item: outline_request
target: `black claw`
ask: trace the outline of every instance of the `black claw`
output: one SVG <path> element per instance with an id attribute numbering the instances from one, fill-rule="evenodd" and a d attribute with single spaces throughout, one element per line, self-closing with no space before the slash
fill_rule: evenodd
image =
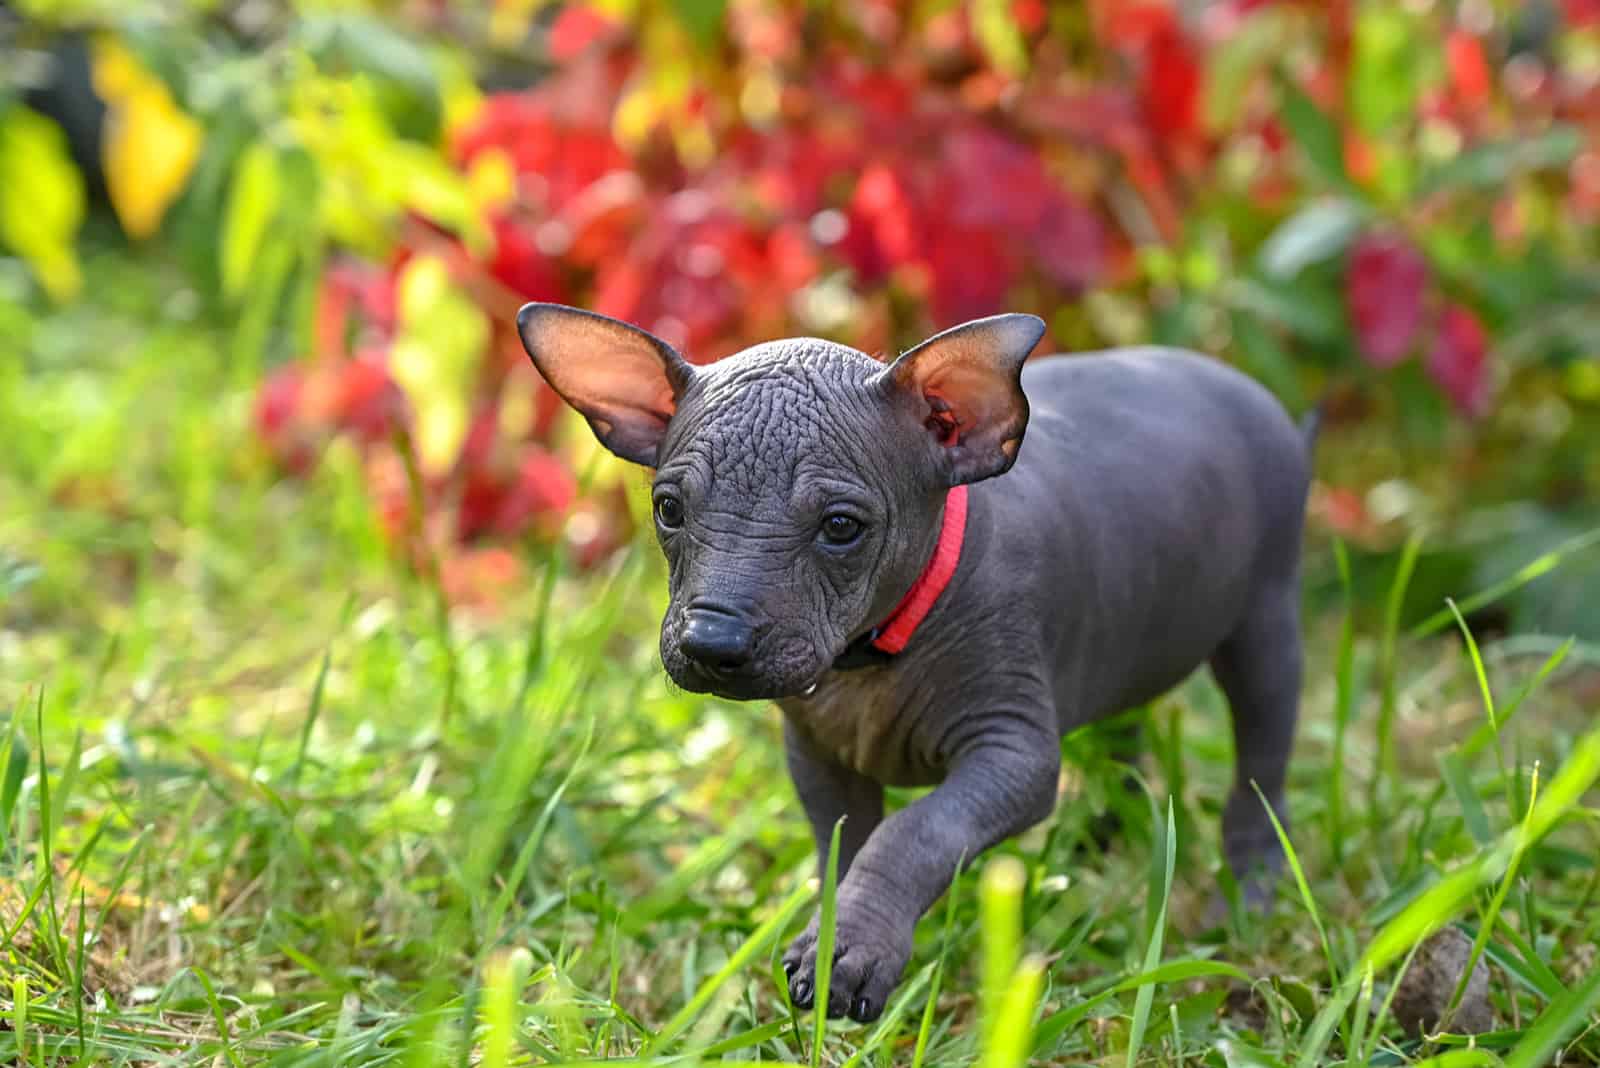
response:
<path id="1" fill-rule="evenodd" d="M 791 992 L 793 1003 L 798 1007 L 803 1009 L 812 1007 L 812 985 L 810 980 L 803 979 L 794 984 Z"/>
<path id="2" fill-rule="evenodd" d="M 866 997 L 860 997 L 855 1000 L 851 1010 L 850 1015 L 858 1021 L 865 1022 L 869 1020 L 871 1016 L 871 1004 Z"/>
<path id="3" fill-rule="evenodd" d="M 786 977 L 791 979 L 798 967 L 798 962 L 789 960 L 782 961 L 782 967 Z"/>

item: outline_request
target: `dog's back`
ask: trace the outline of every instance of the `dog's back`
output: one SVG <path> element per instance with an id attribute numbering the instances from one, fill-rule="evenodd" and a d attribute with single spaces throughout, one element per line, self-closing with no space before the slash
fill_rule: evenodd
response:
<path id="1" fill-rule="evenodd" d="M 1003 596 L 1031 604 L 1058 665 L 1057 695 L 1063 728 L 1151 699 L 1201 665 L 1237 627 L 1264 590 L 1294 584 L 1310 466 L 1304 437 L 1278 401 L 1256 382 L 1214 359 L 1177 350 L 1154 348 L 1036 359 L 1025 367 L 1022 381 L 1030 403 L 1030 425 L 1017 463 L 1009 474 L 978 487 L 1003 528 L 1000 536 L 1027 576 Z"/>

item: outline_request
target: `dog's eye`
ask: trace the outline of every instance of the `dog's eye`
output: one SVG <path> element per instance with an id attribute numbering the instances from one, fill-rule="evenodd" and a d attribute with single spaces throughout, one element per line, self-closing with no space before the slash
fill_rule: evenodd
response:
<path id="1" fill-rule="evenodd" d="M 676 496 L 664 495 L 656 499 L 654 509 L 657 522 L 663 527 L 669 529 L 675 529 L 682 525 L 683 519 L 683 510 L 681 502 Z"/>
<path id="2" fill-rule="evenodd" d="M 848 545 L 859 537 L 863 525 L 853 517 L 840 513 L 835 513 L 824 518 L 821 529 L 824 539 L 833 545 Z"/>

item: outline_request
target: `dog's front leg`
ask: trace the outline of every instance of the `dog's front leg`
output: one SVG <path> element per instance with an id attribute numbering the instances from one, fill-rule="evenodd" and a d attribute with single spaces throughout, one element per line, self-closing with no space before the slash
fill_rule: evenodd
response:
<path id="1" fill-rule="evenodd" d="M 812 826 L 818 853 L 818 875 L 824 875 L 834 825 L 842 818 L 838 872 L 841 879 L 847 874 L 855 858 L 882 819 L 883 787 L 878 783 L 840 764 L 821 753 L 787 717 L 784 724 L 784 742 L 789 773 Z"/>
<path id="2" fill-rule="evenodd" d="M 984 850 L 1048 817 L 1055 804 L 1059 772 L 1059 741 L 1048 729 L 1028 718 L 1009 717 L 970 733 L 973 740 L 951 756 L 948 775 L 939 787 L 883 822 L 867 839 L 838 888 L 834 961 L 827 1008 L 828 1016 L 848 1015 L 860 1021 L 874 1020 L 882 1011 L 912 951 L 915 926 L 919 918 L 949 886 L 959 865 L 972 863 Z M 816 919 L 784 956 L 792 1002 L 805 1009 L 815 1001 Z"/>

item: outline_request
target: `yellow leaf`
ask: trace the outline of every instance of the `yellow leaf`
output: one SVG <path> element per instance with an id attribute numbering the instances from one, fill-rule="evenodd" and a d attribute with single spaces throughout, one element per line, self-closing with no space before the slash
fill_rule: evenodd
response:
<path id="1" fill-rule="evenodd" d="M 1009 0 L 977 0 L 972 10 L 972 29 L 980 45 L 992 64 L 1003 73 L 1017 78 L 1026 73 L 1028 62 L 1027 50 L 1023 37 L 1010 8 Z"/>
<path id="2" fill-rule="evenodd" d="M 78 294 L 82 281 L 73 243 L 84 216 L 85 198 L 82 178 L 71 161 L 64 134 L 52 121 L 20 105 L 0 114 L 0 241 L 24 259 L 52 300 L 66 301 Z"/>
<path id="3" fill-rule="evenodd" d="M 94 44 L 94 82 L 108 109 L 102 143 L 102 159 L 110 199 L 125 232 L 136 238 L 148 237 L 157 230 L 168 208 L 182 191 L 198 159 L 203 136 L 201 125 L 179 108 L 162 81 L 143 67 L 132 53 L 112 38 L 100 37 Z"/>
<path id="4" fill-rule="evenodd" d="M 220 277 L 223 291 L 229 298 L 236 298 L 244 292 L 264 236 L 277 212 L 281 194 L 280 172 L 275 149 L 258 141 L 244 151 L 235 172 L 222 234 Z"/>
<path id="5" fill-rule="evenodd" d="M 480 208 L 493 209 L 509 203 L 516 195 L 516 175 L 513 161 L 505 150 L 496 146 L 491 146 L 479 152 L 473 159 L 467 174 L 467 183 L 474 203 Z"/>
<path id="6" fill-rule="evenodd" d="M 454 462 L 465 439 L 471 417 L 471 404 L 482 356 L 489 338 L 489 327 L 483 312 L 466 294 L 452 284 L 446 264 L 435 256 L 416 256 L 407 263 L 398 282 L 399 334 L 391 351 L 391 371 L 415 415 L 414 438 L 422 471 L 430 476 L 445 472 Z"/>

